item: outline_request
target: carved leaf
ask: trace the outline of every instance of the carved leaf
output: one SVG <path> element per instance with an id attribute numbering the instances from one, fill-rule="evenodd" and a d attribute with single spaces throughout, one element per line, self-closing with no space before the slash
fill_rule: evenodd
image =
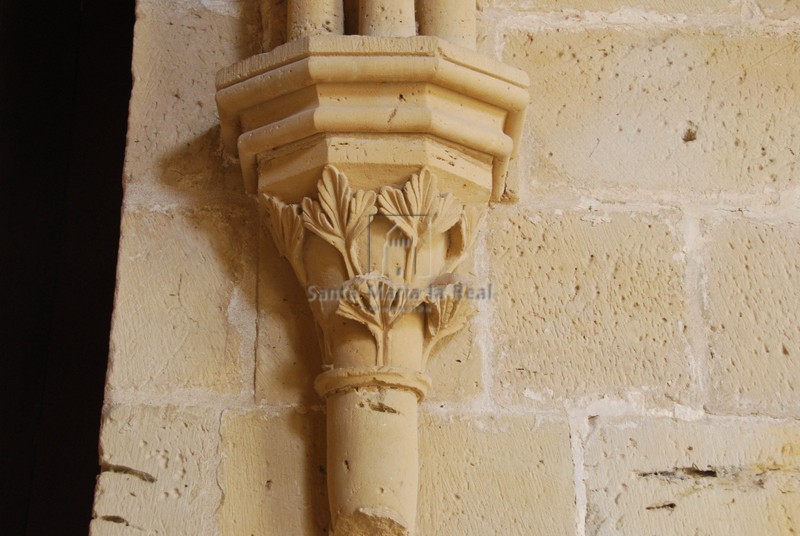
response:
<path id="1" fill-rule="evenodd" d="M 457 223 L 461 213 L 461 204 L 454 195 L 448 194 L 441 195 L 438 190 L 435 178 L 428 169 L 423 167 L 418 173 L 413 174 L 402 190 L 391 187 L 385 187 L 381 190 L 378 200 L 382 213 L 393 223 L 402 229 L 405 235 L 415 242 L 424 243 L 428 234 L 436 234 L 445 232 Z"/>
<path id="2" fill-rule="evenodd" d="M 435 234 L 444 233 L 457 224 L 462 214 L 462 205 L 456 197 L 448 193 L 441 196 L 436 200 L 434 213 L 429 224 L 430 234 Z"/>
<path id="3" fill-rule="evenodd" d="M 413 240 L 417 240 L 416 225 L 416 218 L 412 216 L 412 210 L 410 209 L 402 190 L 392 187 L 386 187 L 382 188 L 378 197 L 378 202 L 381 209 L 381 213 L 387 217 L 393 224 L 400 228 L 407 237 Z"/>
<path id="4" fill-rule="evenodd" d="M 309 198 L 304 198 L 302 203 L 303 213 L 303 219 L 306 227 L 335 247 L 344 255 L 345 251 L 345 230 L 347 226 L 347 216 L 350 197 L 350 190 L 345 176 L 329 165 L 323 171 L 322 177 L 318 183 L 319 203 Z"/>
<path id="5" fill-rule="evenodd" d="M 376 200 L 376 192 L 359 190 L 355 193 L 350 202 L 350 212 L 346 231 L 348 239 L 352 241 L 356 239 L 367 227 L 371 216 L 377 213 Z"/>
<path id="6" fill-rule="evenodd" d="M 428 295 L 426 302 L 429 306 L 427 317 L 427 334 L 424 354 L 426 361 L 434 346 L 446 337 L 455 333 L 463 328 L 476 311 L 471 301 L 458 297 L 455 291 L 455 285 L 448 285 L 434 289 L 433 293 Z"/>
<path id="7" fill-rule="evenodd" d="M 483 221 L 485 214 L 485 210 L 481 207 L 469 206 L 465 206 L 456 225 L 451 229 L 449 234 L 450 242 L 448 254 L 449 261 L 446 271 L 452 271 L 462 261 L 467 252 L 472 246 Z"/>
<path id="8" fill-rule="evenodd" d="M 354 293 L 345 293 L 350 299 L 344 298 L 340 300 L 337 314 L 365 325 L 375 339 L 379 365 L 385 364 L 389 332 L 396 322 L 405 314 L 412 311 L 422 303 L 424 296 L 423 291 L 410 291 L 408 287 L 395 285 L 392 281 L 386 278 L 360 277 L 353 280 Z"/>
<path id="9" fill-rule="evenodd" d="M 403 191 L 408 202 L 409 209 L 416 214 L 429 214 L 433 212 L 434 204 L 438 196 L 438 191 L 434 177 L 426 167 L 422 167 L 418 173 L 412 174 L 411 178 L 404 187 Z"/>
<path id="10" fill-rule="evenodd" d="M 302 250 L 304 242 L 304 229 L 298 206 L 285 204 L 277 199 L 262 193 L 262 201 L 266 207 L 269 219 L 269 229 L 278 250 L 281 255 L 289 260 L 301 284 L 305 285 L 306 276 L 302 256 Z"/>
<path id="11" fill-rule="evenodd" d="M 357 253 L 357 238 L 368 226 L 370 216 L 377 212 L 375 193 L 370 191 L 357 191 L 354 195 L 348 184 L 347 177 L 332 166 L 326 166 L 321 179 L 318 184 L 319 202 L 306 198 L 302 202 L 304 225 L 337 249 L 343 257 L 350 279 L 362 273 Z"/>

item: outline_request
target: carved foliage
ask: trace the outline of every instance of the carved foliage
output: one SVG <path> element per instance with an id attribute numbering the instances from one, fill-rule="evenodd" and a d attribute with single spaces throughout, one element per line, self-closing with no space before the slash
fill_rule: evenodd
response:
<path id="1" fill-rule="evenodd" d="M 431 350 L 446 337 L 457 332 L 465 326 L 468 321 L 475 313 L 475 309 L 471 301 L 458 298 L 453 285 L 446 285 L 445 287 L 436 289 L 435 293 L 429 293 L 426 297 L 426 302 L 429 306 L 427 316 L 424 355 L 425 361 L 429 357 Z"/>
<path id="2" fill-rule="evenodd" d="M 462 212 L 462 204 L 451 194 L 439 194 L 435 178 L 427 168 L 422 168 L 419 173 L 415 173 L 402 189 L 387 187 L 382 188 L 378 198 L 381 213 L 402 231 L 410 241 L 409 253 L 415 251 L 418 247 L 422 247 L 431 236 L 448 231 L 458 222 Z M 414 274 L 413 256 L 408 254 L 404 274 L 407 282 L 412 282 Z"/>
<path id="3" fill-rule="evenodd" d="M 262 201 L 267 209 L 269 220 L 269 226 L 272 237 L 280 254 L 289 260 L 301 284 L 305 287 L 306 281 L 306 274 L 302 257 L 302 250 L 304 243 L 304 230 L 297 205 L 287 205 L 273 197 L 262 194 Z"/>
<path id="4" fill-rule="evenodd" d="M 388 343 L 392 327 L 401 317 L 417 308 L 423 301 L 424 295 L 411 289 L 397 285 L 387 278 L 380 277 L 366 278 L 359 277 L 351 283 L 351 288 L 354 292 L 348 294 L 346 299 L 340 300 L 337 312 L 340 316 L 354 320 L 366 326 L 375 340 L 377 348 L 376 365 L 382 366 L 388 363 Z"/>
<path id="5" fill-rule="evenodd" d="M 482 210 L 476 207 L 465 207 L 450 193 L 441 194 L 430 171 L 425 168 L 414 174 L 402 188 L 383 187 L 378 195 L 371 191 L 351 190 L 346 176 L 331 165 L 326 167 L 318 184 L 319 200 L 305 198 L 300 205 L 287 205 L 270 196 L 263 196 L 268 211 L 271 231 L 280 253 L 290 261 L 302 284 L 306 285 L 306 272 L 303 263 L 302 252 L 306 229 L 335 247 L 342 257 L 348 274 L 336 314 L 366 326 L 377 344 L 376 365 L 388 364 L 388 343 L 392 328 L 402 316 L 417 309 L 426 313 L 425 358 L 439 341 L 463 328 L 474 311 L 471 303 L 455 292 L 452 284 L 430 285 L 418 288 L 409 285 L 414 282 L 413 257 L 409 253 L 406 259 L 405 284 L 397 284 L 383 274 L 365 274 L 359 261 L 358 240 L 367 229 L 371 217 L 380 212 L 410 240 L 409 252 L 423 246 L 437 234 L 448 234 L 449 244 L 444 266 L 444 274 L 451 272 L 463 259 L 473 242 L 482 219 Z"/>
<path id="6" fill-rule="evenodd" d="M 303 221 L 306 227 L 335 247 L 344 258 L 349 280 L 362 273 L 358 257 L 356 239 L 369 225 L 369 217 L 377 212 L 375 205 L 376 194 L 371 191 L 357 191 L 354 195 L 349 186 L 346 176 L 332 166 L 326 166 L 323 172 L 323 176 L 318 185 L 319 197 L 318 203 L 306 197 L 302 202 Z"/>

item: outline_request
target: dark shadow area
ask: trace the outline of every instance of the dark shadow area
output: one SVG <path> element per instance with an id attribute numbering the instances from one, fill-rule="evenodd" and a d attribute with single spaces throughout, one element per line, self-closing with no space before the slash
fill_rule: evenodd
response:
<path id="1" fill-rule="evenodd" d="M 0 0 L 0 265 L 2 269 L 2 300 L 0 304 L 0 415 L 0 533 L 7 535 L 84 535 L 88 532 L 97 467 L 97 447 L 114 288 L 127 112 L 131 83 L 130 70 L 134 1 L 67 0 L 44 3 L 21 0 Z"/>

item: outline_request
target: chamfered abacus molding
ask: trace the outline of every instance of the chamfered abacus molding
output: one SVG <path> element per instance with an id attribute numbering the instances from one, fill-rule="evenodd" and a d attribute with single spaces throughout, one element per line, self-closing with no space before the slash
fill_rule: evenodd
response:
<path id="1" fill-rule="evenodd" d="M 502 197 L 509 163 L 516 151 L 528 99 L 527 74 L 431 35 L 405 38 L 330 35 L 305 37 L 221 70 L 217 77 L 217 98 L 224 146 L 229 153 L 239 156 L 247 190 L 270 193 L 294 202 L 313 193 L 317 178 L 325 164 L 333 164 L 346 173 L 355 187 L 368 188 L 389 184 L 397 185 L 422 164 L 439 174 L 443 189 L 456 193 L 467 202 L 484 202 Z"/>

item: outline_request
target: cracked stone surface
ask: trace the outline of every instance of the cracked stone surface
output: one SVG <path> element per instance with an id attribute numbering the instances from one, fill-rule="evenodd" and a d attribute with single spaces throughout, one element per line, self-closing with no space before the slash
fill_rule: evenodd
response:
<path id="1" fill-rule="evenodd" d="M 216 512 L 223 497 L 217 479 L 220 416 L 218 411 L 192 408 L 116 406 L 106 410 L 101 433 L 100 454 L 101 473 L 98 479 L 91 531 L 92 536 L 137 533 L 164 535 L 206 535 L 217 534 Z"/>
<path id="2" fill-rule="evenodd" d="M 788 535 L 800 531 L 800 428 L 793 422 L 757 423 L 747 424 L 737 420 L 709 419 L 696 422 L 683 422 L 669 419 L 597 418 L 592 420 L 590 434 L 586 444 L 587 489 L 588 499 L 587 535 L 630 535 L 663 534 L 667 526 L 670 534 L 737 535 Z"/>

